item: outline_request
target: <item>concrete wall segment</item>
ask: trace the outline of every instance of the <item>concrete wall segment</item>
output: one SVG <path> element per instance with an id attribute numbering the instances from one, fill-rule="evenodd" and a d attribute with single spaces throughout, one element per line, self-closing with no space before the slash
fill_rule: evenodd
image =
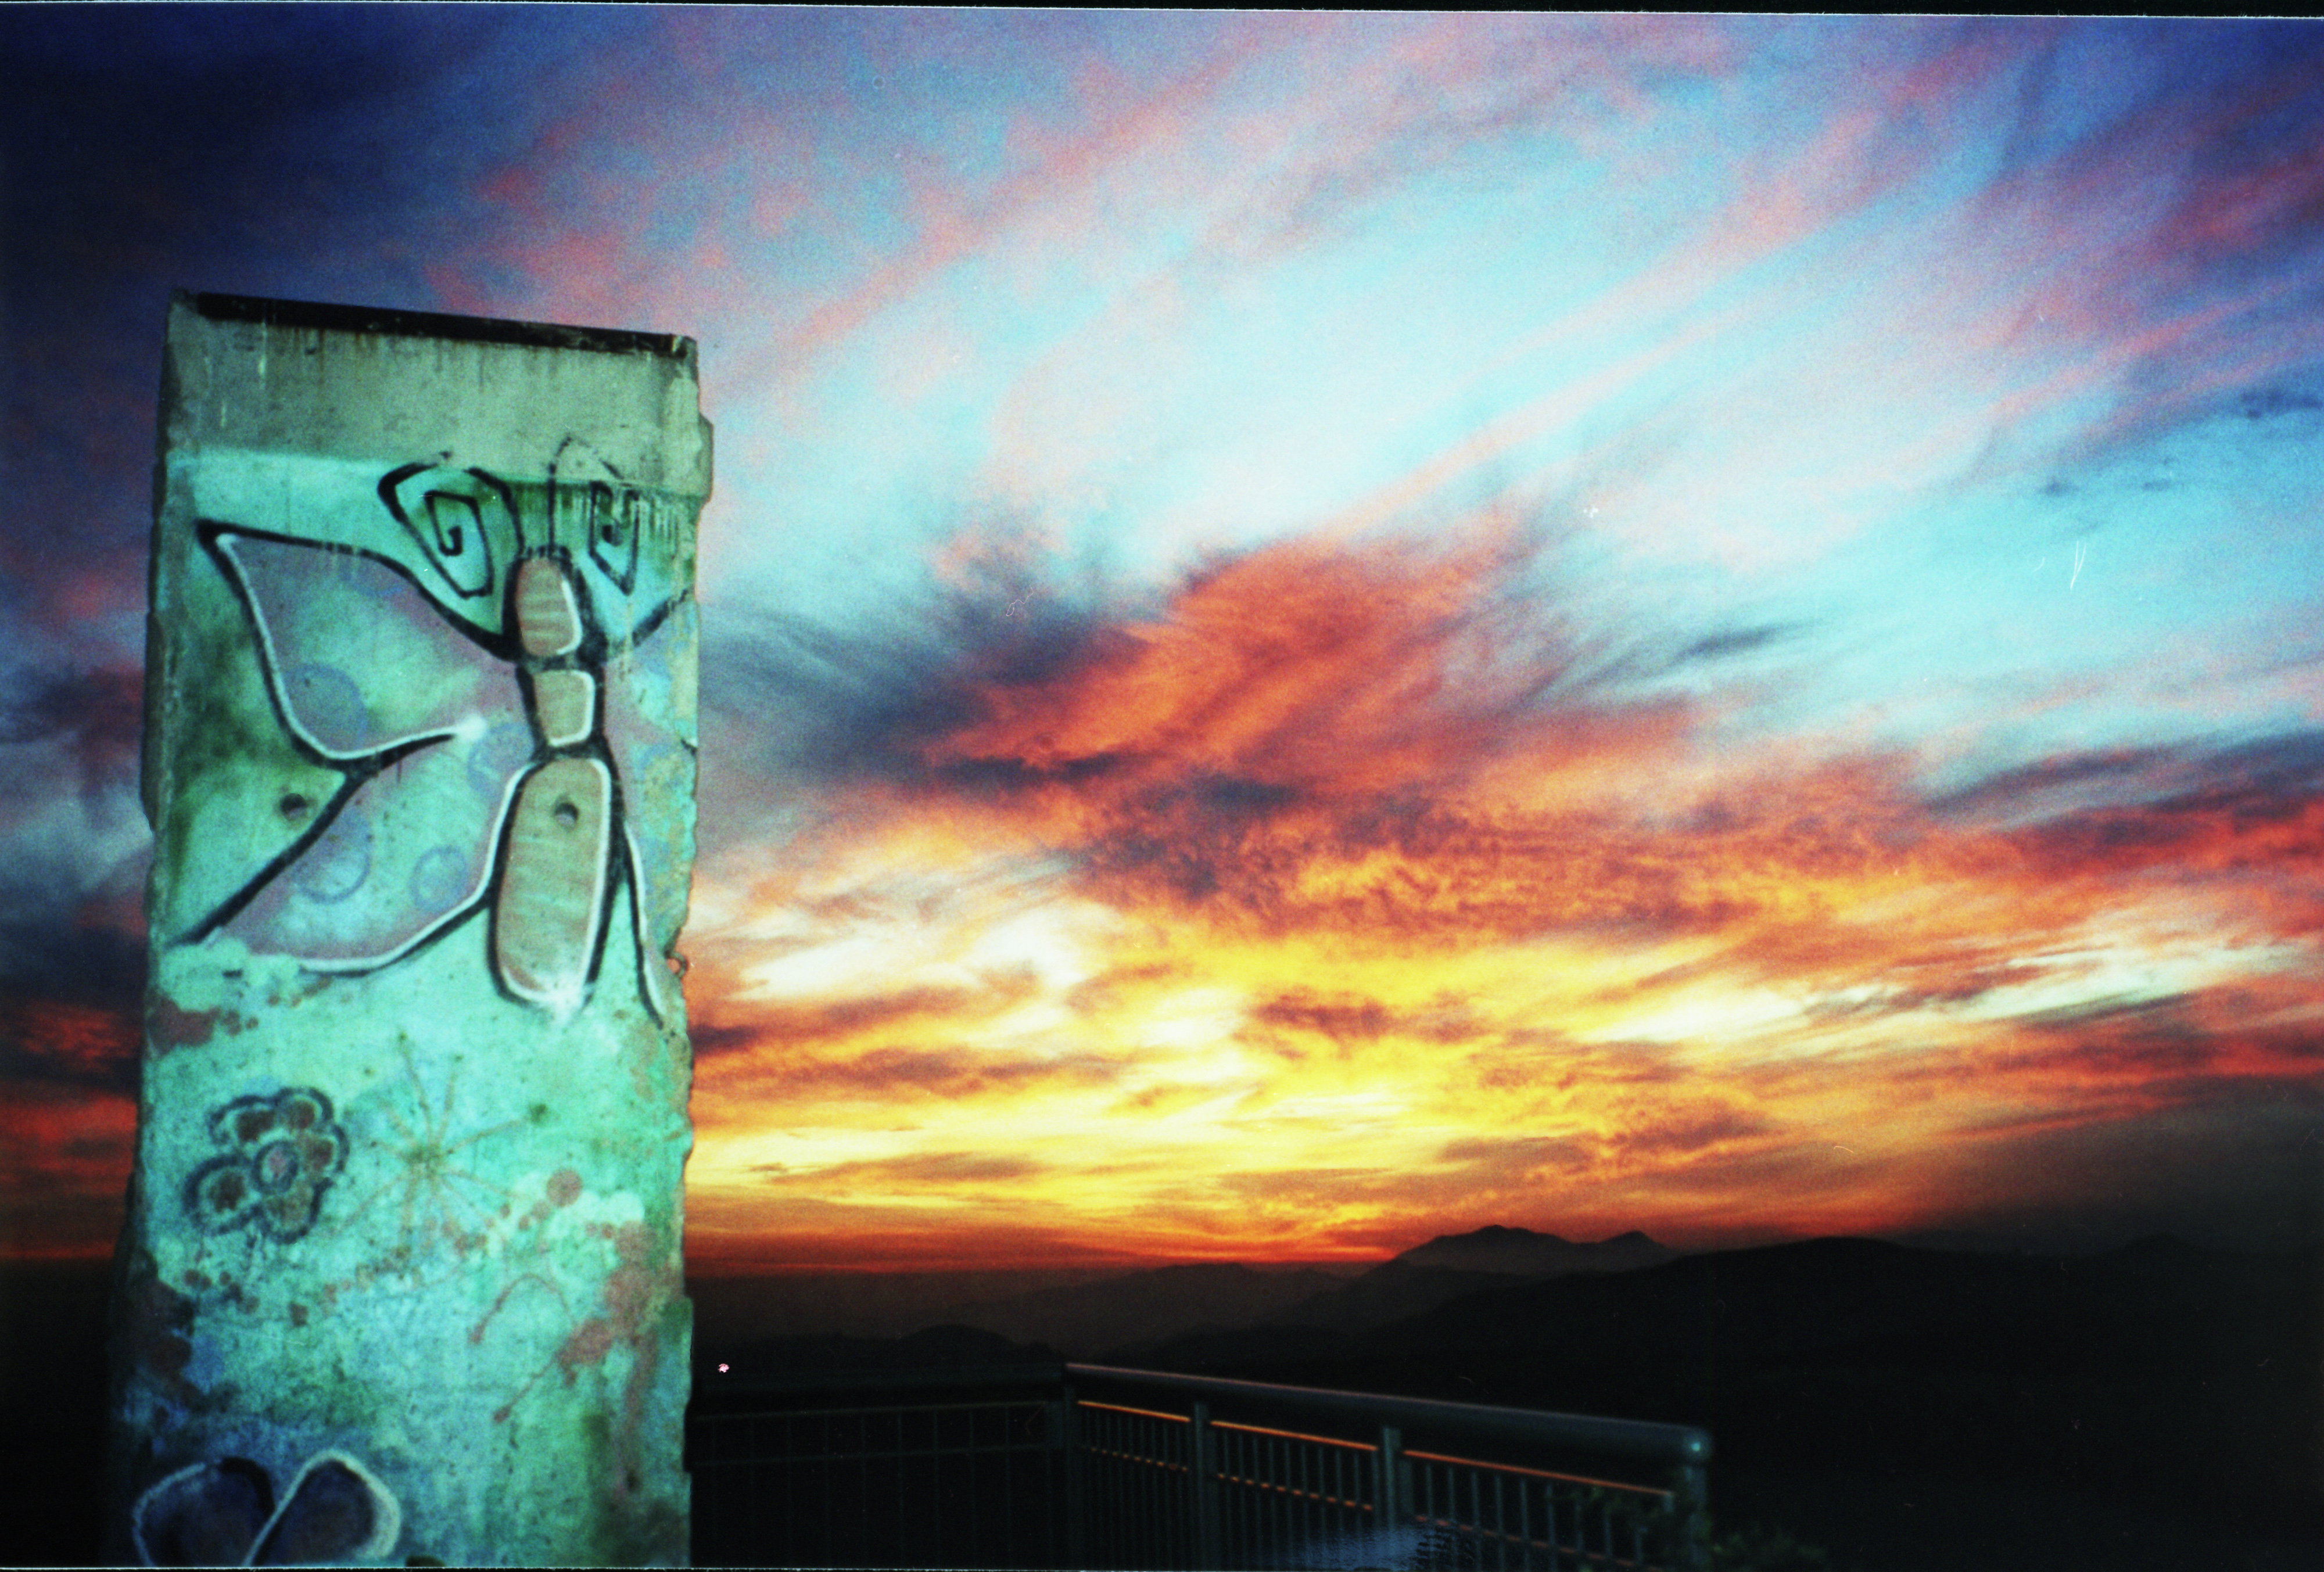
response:
<path id="1" fill-rule="evenodd" d="M 691 1065 L 674 959 L 694 848 L 694 525 L 710 478 L 687 340 L 182 296 L 172 304 L 157 476 L 145 789 L 157 841 L 149 901 L 153 949 L 135 1183 L 117 1270 L 115 1549 L 125 1560 L 256 1556 L 510 1564 L 682 1563 L 688 1489 L 680 1464 L 690 1326 L 679 1257 Z M 543 606 L 569 606 L 572 627 L 536 628 Z M 535 688 L 565 704 L 544 722 Z"/>

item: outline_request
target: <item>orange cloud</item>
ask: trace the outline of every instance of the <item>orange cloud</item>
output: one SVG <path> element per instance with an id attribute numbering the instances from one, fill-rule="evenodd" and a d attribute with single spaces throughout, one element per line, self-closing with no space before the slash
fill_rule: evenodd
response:
<path id="1" fill-rule="evenodd" d="M 2313 1101 L 2324 1072 L 2307 1035 L 2324 1011 L 2312 975 L 2319 780 L 2303 742 L 2243 755 L 2153 754 L 2071 760 L 1934 801 L 1899 758 L 1714 750 L 1688 707 L 1625 697 L 1622 662 L 1517 617 L 1509 587 L 1540 570 L 1536 554 L 1492 535 L 1439 546 L 1296 542 L 1214 565 L 1146 618 L 1084 627 L 1055 657 L 1033 663 L 963 649 L 937 725 L 904 732 L 905 754 L 796 847 L 786 873 L 712 920 L 719 958 L 696 968 L 706 1043 L 696 1185 L 733 1250 L 814 1254 L 817 1197 L 914 1260 L 945 1235 L 1163 1256 L 1360 1254 L 1406 1233 L 1496 1220 L 1696 1239 L 1932 1225 L 1950 1205 L 1987 1204 L 1956 1158 L 1964 1143 L 2004 1166 L 2076 1131 Z"/>

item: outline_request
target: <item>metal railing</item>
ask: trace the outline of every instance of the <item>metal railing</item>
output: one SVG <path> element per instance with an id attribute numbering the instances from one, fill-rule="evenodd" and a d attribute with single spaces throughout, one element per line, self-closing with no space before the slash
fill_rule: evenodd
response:
<path id="1" fill-rule="evenodd" d="M 1521 1568 L 1527 1572 L 1679 1572 L 1703 1565 L 1709 1435 L 1694 1428 L 1077 1365 L 848 1382 L 847 1403 L 830 1377 L 802 1403 L 696 1413 L 689 1425 L 697 1563 L 1131 1568 Z"/>
<path id="2" fill-rule="evenodd" d="M 692 1476 L 694 1558 L 696 1564 L 807 1567 L 1068 1567 L 1065 1437 L 1069 1414 L 1055 1366 L 1043 1369 L 964 1370 L 918 1376 L 865 1375 L 798 1381 L 742 1394 L 742 1406 L 696 1404 L 687 1422 L 687 1465 Z"/>
<path id="3" fill-rule="evenodd" d="M 1115 1567 L 1315 1568 L 1375 1567 L 1541 1569 L 1693 1567 L 1702 1558 L 1708 1434 L 1692 1428 L 1069 1364 L 1069 1449 L 1082 1475 L 1068 1489 L 1084 1521 L 1078 1535 L 1094 1566 Z"/>

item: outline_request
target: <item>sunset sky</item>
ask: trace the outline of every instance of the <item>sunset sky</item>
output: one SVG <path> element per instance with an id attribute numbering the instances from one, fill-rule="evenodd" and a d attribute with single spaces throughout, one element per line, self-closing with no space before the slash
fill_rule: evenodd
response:
<path id="1" fill-rule="evenodd" d="M 677 332 L 699 340 L 717 486 L 702 527 L 703 788 L 687 986 L 697 1057 L 688 1253 L 701 1265 L 857 1267 L 1372 1257 L 1489 1222 L 1700 1246 L 1829 1233 L 2282 1243 L 2324 1232 L 2324 36 L 2319 24 L 477 7 L 8 7 L 0 11 L 0 325 L 7 378 L 0 587 L 0 1251 L 102 1255 L 118 1227 L 134 1128 L 147 836 L 135 793 L 153 409 L 171 287 Z"/>

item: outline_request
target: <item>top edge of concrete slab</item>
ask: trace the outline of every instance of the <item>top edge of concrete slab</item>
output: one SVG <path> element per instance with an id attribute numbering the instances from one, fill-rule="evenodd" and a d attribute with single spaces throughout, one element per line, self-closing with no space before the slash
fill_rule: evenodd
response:
<path id="1" fill-rule="evenodd" d="M 284 300 L 217 293 L 177 290 L 172 299 L 205 319 L 381 336 L 399 336 L 625 354 L 650 355 L 677 362 L 694 371 L 698 349 L 691 337 L 632 330 L 547 324 L 401 309 Z"/>
<path id="2" fill-rule="evenodd" d="M 625 483 L 701 498 L 709 494 L 711 429 L 700 414 L 696 345 L 685 336 L 180 291 L 171 295 L 162 380 L 163 439 L 170 464 L 190 464 L 197 454 L 230 449 L 349 461 L 387 471 L 418 462 L 489 471 L 503 481 L 542 480 L 576 442 Z"/>

